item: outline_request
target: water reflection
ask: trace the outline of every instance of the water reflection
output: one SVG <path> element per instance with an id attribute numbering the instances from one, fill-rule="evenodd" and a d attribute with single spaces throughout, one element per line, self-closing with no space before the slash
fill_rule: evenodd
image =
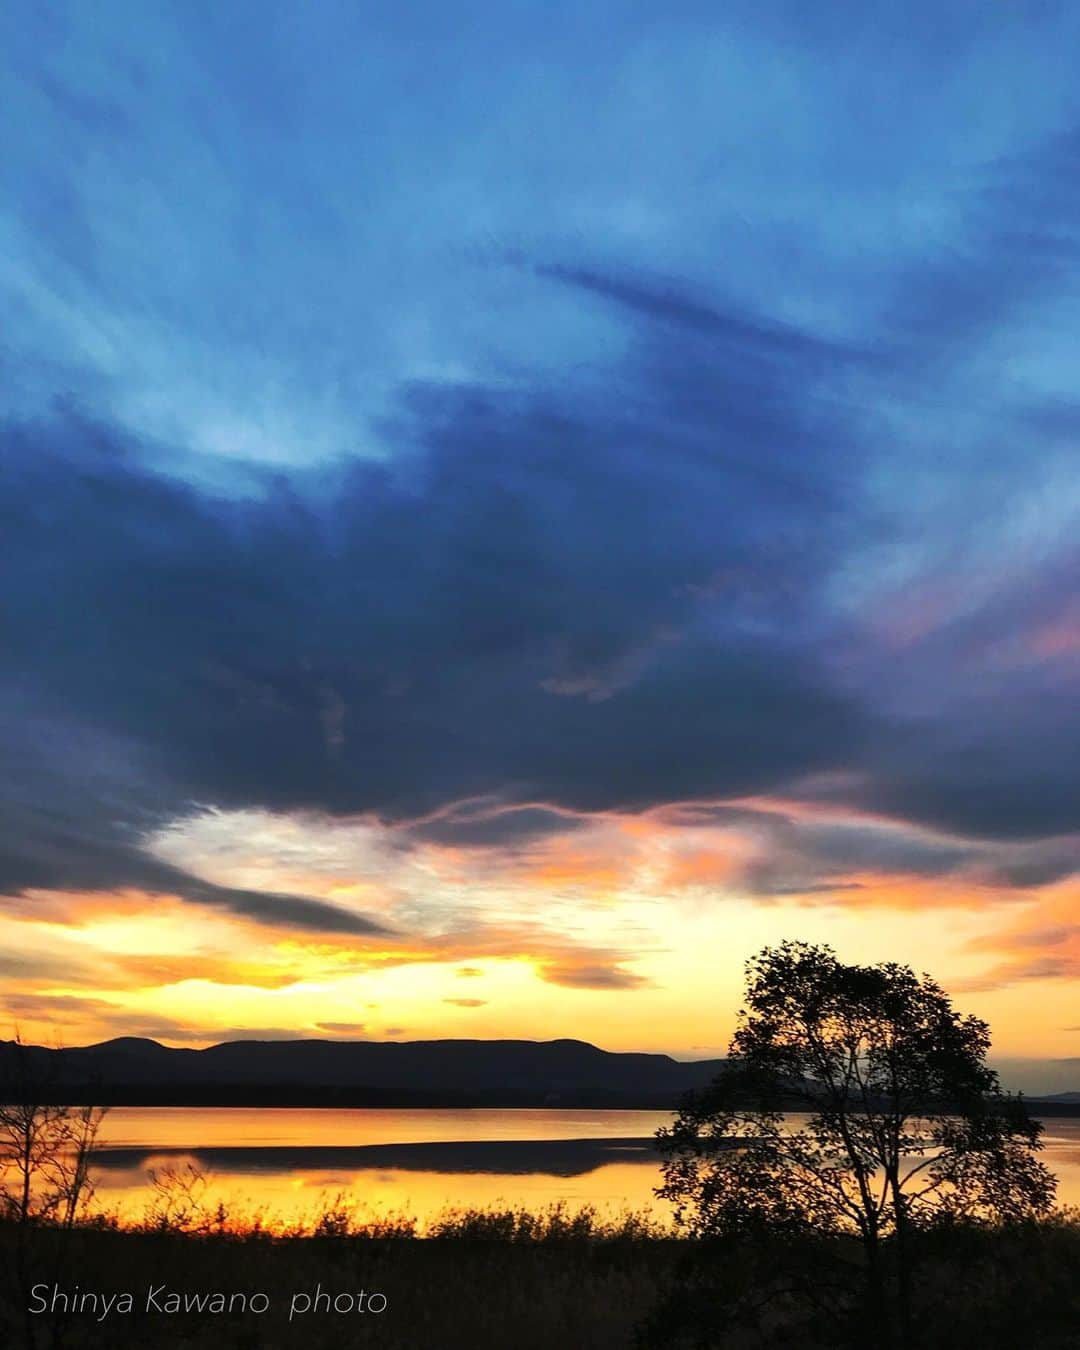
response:
<path id="1" fill-rule="evenodd" d="M 337 1173 L 391 1167 L 401 1170 L 444 1173 L 499 1173 L 509 1175 L 540 1173 L 562 1177 L 579 1176 L 616 1160 L 657 1163 L 652 1138 L 619 1138 L 550 1140 L 485 1140 L 386 1144 L 355 1147 L 298 1145 L 154 1150 L 153 1159 L 157 1167 L 180 1161 L 222 1174 L 300 1173 L 333 1168 Z M 97 1170 L 129 1172 L 149 1163 L 145 1149 L 109 1148 L 97 1155 Z"/>
<path id="2" fill-rule="evenodd" d="M 311 1222 L 322 1209 L 344 1203 L 362 1216 L 410 1215 L 422 1224 L 449 1207 L 589 1205 L 611 1215 L 627 1209 L 646 1210 L 666 1219 L 670 1210 L 652 1194 L 659 1177 L 652 1133 L 671 1118 L 669 1113 L 536 1110 L 504 1111 L 277 1110 L 117 1108 L 107 1117 L 95 1170 L 98 1207 L 130 1220 L 142 1217 L 153 1196 L 150 1173 L 193 1168 L 208 1175 L 205 1201 L 222 1204 L 241 1221 L 259 1215 L 275 1223 Z M 1080 1118 L 1047 1120 L 1043 1158 L 1060 1179 L 1059 1204 L 1080 1205 Z"/>

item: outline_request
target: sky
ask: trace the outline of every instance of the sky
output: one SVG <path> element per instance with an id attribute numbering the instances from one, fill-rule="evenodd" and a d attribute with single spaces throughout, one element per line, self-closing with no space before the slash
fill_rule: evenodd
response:
<path id="1" fill-rule="evenodd" d="M 0 1019 L 31 1040 L 73 1045 L 124 1034 L 195 1046 L 233 1037 L 579 1037 L 609 1048 L 719 1055 L 734 1027 L 746 958 L 784 937 L 831 943 L 843 960 L 910 962 L 992 1024 L 995 1053 L 1022 1086 L 1080 1089 L 1080 417 L 1076 335 L 1080 294 L 1080 12 L 1075 5 L 499 3 L 11 3 L 4 7 L 0 187 L 0 424 L 3 660 L 0 664 Z"/>

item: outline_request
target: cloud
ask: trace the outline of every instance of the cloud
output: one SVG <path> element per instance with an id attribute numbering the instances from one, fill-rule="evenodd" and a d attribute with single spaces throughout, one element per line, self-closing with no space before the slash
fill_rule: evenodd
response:
<path id="1" fill-rule="evenodd" d="M 541 977 L 549 983 L 575 989 L 610 990 L 626 990 L 643 988 L 651 982 L 646 978 L 613 965 L 564 963 L 543 963 L 540 967 Z"/>
<path id="2" fill-rule="evenodd" d="M 743 314 L 706 303 L 674 285 L 643 277 L 557 263 L 536 263 L 531 270 L 536 274 L 610 302 L 649 323 L 657 322 L 684 327 L 723 345 L 728 359 L 744 363 L 780 364 L 787 362 L 818 370 L 851 361 L 873 361 L 873 353 L 843 346 L 788 325 Z"/>
<path id="3" fill-rule="evenodd" d="M 504 805 L 497 800 L 454 803 L 406 825 L 408 840 L 472 849 L 482 848 L 499 849 L 526 847 L 531 841 L 548 839 L 554 835 L 570 834 L 587 824 L 584 817 L 572 811 L 545 804 Z"/>
<path id="4" fill-rule="evenodd" d="M 247 1026 L 215 1026 L 202 1018 L 185 1020 L 164 1016 L 151 1010 L 135 1010 L 105 998 L 17 991 L 6 991 L 0 999 L 0 1011 L 15 1030 L 22 1021 L 53 1029 L 53 1034 L 44 1036 L 46 1041 L 69 1045 L 85 1043 L 88 1034 L 110 1039 L 116 1036 L 143 1037 L 167 1043 L 205 1045 L 240 1040 L 293 1040 L 305 1036 L 303 1027 Z M 333 1036 L 358 1036 L 364 1033 L 364 1024 L 341 1022 L 316 1022 L 315 1029 Z"/>
<path id="5" fill-rule="evenodd" d="M 1003 988 L 1028 981 L 1057 980 L 1074 981 L 1080 978 L 1080 895 L 1074 881 L 1066 881 L 1047 888 L 1009 924 L 970 939 L 966 945 L 967 951 L 999 957 L 992 965 L 960 982 L 956 987 L 974 991 Z"/>
<path id="6" fill-rule="evenodd" d="M 462 998 L 448 997 L 441 1000 L 445 1003 L 465 1008 L 473 1008 L 485 1006 L 489 1000 L 473 998 Z"/>
<path id="7" fill-rule="evenodd" d="M 233 958 L 197 953 L 183 956 L 154 955 L 128 956 L 115 959 L 117 973 L 115 985 L 103 971 L 99 976 L 98 987 L 122 987 L 126 989 L 158 988 L 190 980 L 198 980 L 220 985 L 246 986 L 262 989 L 284 989 L 304 978 L 305 973 L 300 967 L 280 968 L 266 962 L 237 960 Z"/>
<path id="8" fill-rule="evenodd" d="M 58 957 L 47 952 L 29 951 L 25 952 L 8 952 L 0 955 L 0 974 L 5 980 L 14 982 L 33 981 L 66 986 L 95 983 L 101 973 L 89 962 L 66 956 Z"/>
<path id="9" fill-rule="evenodd" d="M 951 987 L 962 992 L 980 992 L 1005 988 L 1019 983 L 1067 978 L 1074 979 L 1078 973 L 1077 963 L 1063 957 L 1043 956 L 1032 960 L 1003 962 L 978 975 L 953 981 Z"/>
<path id="10" fill-rule="evenodd" d="M 180 793 L 225 804 L 424 811 L 469 794 L 473 785 L 506 792 L 501 765 L 512 751 L 521 784 L 535 783 L 545 799 L 616 800 L 628 791 L 653 798 L 703 786 L 688 737 L 713 750 L 710 778 L 746 787 L 828 756 L 850 734 L 853 712 L 816 680 L 809 652 L 785 660 L 783 634 L 764 641 L 746 633 L 666 644 L 665 660 L 645 669 L 623 696 L 595 705 L 545 692 L 543 680 L 601 672 L 663 630 L 693 626 L 695 605 L 679 587 L 713 573 L 721 556 L 746 550 L 737 528 L 718 551 L 715 528 L 702 506 L 719 489 L 693 455 L 676 450 L 661 482 L 650 482 L 608 444 L 610 430 L 570 421 L 554 436 L 551 411 L 493 395 L 428 393 L 413 402 L 401 435 L 427 444 L 393 475 L 354 464 L 331 500 L 315 514 L 286 495 L 230 507 L 146 473 L 109 431 L 67 419 L 9 435 L 16 495 L 51 502 L 52 529 L 16 532 L 27 584 L 14 607 L 15 669 L 76 716 L 140 746 Z M 647 726 L 676 689 L 688 712 L 681 742 L 667 724 L 652 751 L 654 782 L 633 786 L 631 725 Z M 328 753 L 322 718 L 328 686 L 343 705 L 333 756 Z M 35 618 L 45 602 L 57 617 L 53 646 L 41 648 Z M 665 540 L 662 565 L 636 547 L 643 532 Z M 473 735 L 468 755 L 456 741 L 483 713 L 486 753 Z M 71 573 L 45 561 L 46 548 L 67 556 Z M 574 514 L 564 513 L 566 474 L 575 485 Z M 753 734 L 740 715 L 748 706 L 759 720 Z"/>
<path id="11" fill-rule="evenodd" d="M 29 992 L 6 992 L 0 1000 L 0 1007 L 16 1029 L 23 1020 L 50 1027 L 52 1034 L 44 1038 L 53 1044 L 66 1045 L 85 1043 L 88 1028 L 104 1040 L 117 1036 L 132 1036 L 158 1040 L 184 1041 L 205 1039 L 204 1034 L 176 1020 L 151 1012 L 133 1011 L 109 1000 L 69 995 L 54 995 Z"/>
<path id="12" fill-rule="evenodd" d="M 24 694 L 10 694 L 3 704 L 6 752 L 12 776 L 0 790 L 0 815 L 6 827 L 6 843 L 0 851 L 0 892 L 10 897 L 41 891 L 139 891 L 146 895 L 172 896 L 259 922 L 305 931 L 374 935 L 386 931 L 378 921 L 310 896 L 216 885 L 153 856 L 142 846 L 141 834 L 168 816 L 168 803 L 179 806 L 176 787 L 153 772 L 145 749 L 134 746 L 130 737 L 84 726 L 64 711 L 51 714 L 29 706 Z"/>
<path id="13" fill-rule="evenodd" d="M 416 60 L 410 20 L 360 24 L 377 58 L 361 83 L 318 12 L 281 32 L 233 10 L 196 24 L 152 13 L 125 27 L 38 14 L 13 47 L 12 124 L 39 129 L 10 152 L 16 178 L 5 298 L 4 538 L 0 889 L 9 915 L 87 917 L 108 898 L 231 918 L 358 971 L 404 962 L 528 959 L 541 979 L 573 988 L 636 989 L 630 963 L 666 940 L 663 914 L 648 932 L 597 917 L 619 903 L 742 898 L 847 907 L 1004 906 L 1053 890 L 1077 872 L 1080 744 L 1075 716 L 1076 406 L 1071 380 L 1080 212 L 1071 18 L 1010 16 L 1006 43 L 995 24 L 946 25 L 933 53 L 887 17 L 857 31 L 817 15 L 792 44 L 783 19 L 736 5 L 722 32 L 693 13 L 643 27 L 581 6 L 568 28 L 511 10 L 460 35 L 462 90 L 421 81 L 404 123 L 394 113 Z M 1004 932 L 997 980 L 1074 969 L 1055 911 Z M 185 955 L 114 958 L 102 977 L 169 981 L 199 967 Z M 207 954 L 204 975 L 282 988 L 291 974 L 283 959 L 263 973 Z M 83 985 L 58 954 L 21 973 Z M 913 87 L 920 103 L 898 134 L 888 111 Z M 361 189 L 339 173 L 358 154 L 367 167 Z M 203 118 L 207 73 L 220 96 Z"/>
<path id="14" fill-rule="evenodd" d="M 97 1014 L 122 1012 L 115 1004 L 102 999 L 69 995 L 55 995 L 32 992 L 19 992 L 7 991 L 2 999 L 5 1010 L 13 1019 L 23 1016 L 56 1016 L 61 1020 L 68 1014 L 82 1015 L 88 1012 Z"/>
<path id="15" fill-rule="evenodd" d="M 132 834 L 134 810 L 166 820 L 193 799 L 234 807 L 361 812 L 416 819 L 416 837 L 503 846 L 575 824 L 574 810 L 639 809 L 674 800 L 778 791 L 805 776 L 857 768 L 861 802 L 959 834 L 1035 836 L 1064 829 L 1078 790 L 1068 756 L 1056 753 L 1064 692 L 1045 686 L 1017 724 L 1015 696 L 1052 660 L 1037 635 L 1060 621 L 1065 558 L 1055 554 L 1037 579 L 1044 598 L 1028 651 L 1036 665 L 1003 666 L 975 698 L 954 705 L 953 680 L 973 648 L 1006 630 L 1032 580 L 1021 576 L 908 653 L 909 688 L 946 690 L 947 705 L 921 716 L 919 736 L 862 682 L 879 681 L 875 646 L 830 604 L 838 570 L 852 566 L 868 535 L 847 457 L 857 428 L 843 407 L 817 401 L 846 359 L 829 341 L 760 318 L 752 344 L 740 326 L 677 322 L 674 334 L 659 331 L 673 296 L 637 278 L 544 264 L 543 274 L 632 310 L 642 325 L 610 392 L 410 384 L 382 428 L 396 454 L 387 465 L 352 460 L 307 489 L 267 480 L 255 498 L 218 499 L 153 469 L 137 439 L 66 409 L 6 430 L 19 584 L 10 601 L 14 684 L 8 705 L 44 723 L 62 710 L 76 752 L 34 769 L 44 799 L 93 737 L 126 764 L 125 800 L 69 843 L 87 862 L 65 873 L 63 837 L 33 848 L 34 827 L 6 863 L 11 885 L 131 884 L 305 927 L 373 931 L 370 919 L 338 912 L 302 895 L 223 894 L 174 874 L 153 878 Z M 479 798 L 503 804 L 502 813 L 446 806 Z M 833 646 L 859 677 L 837 679 Z M 46 609 L 56 617 L 44 646 L 37 619 Z M 945 742 L 946 755 L 927 756 L 929 738 Z"/>
<path id="16" fill-rule="evenodd" d="M 4 891 L 135 888 L 300 931 L 366 936 L 385 933 L 385 922 L 303 893 L 211 881 L 148 851 L 144 841 L 193 801 L 282 811 L 379 812 L 387 819 L 417 818 L 416 836 L 504 846 L 575 824 L 573 808 L 643 805 L 709 790 L 760 790 L 792 773 L 827 766 L 851 744 L 862 714 L 821 680 L 810 648 L 792 641 L 758 600 L 713 613 L 690 585 L 748 558 L 769 514 L 795 511 L 786 496 L 710 470 L 696 446 L 673 445 L 662 477 L 639 473 L 651 460 L 614 442 L 604 414 L 584 408 L 558 413 L 547 397 L 414 388 L 404 399 L 395 431 L 405 448 L 394 470 L 352 462 L 315 502 L 272 484 L 254 501 L 217 500 L 150 469 L 132 438 L 67 410 L 5 433 L 13 467 L 12 518 L 20 584 L 11 594 L 12 676 L 6 699 L 24 772 L 6 805 L 9 845 L 0 863 Z M 446 803 L 479 794 L 505 802 L 528 795 L 551 806 L 443 814 Z M 806 539 L 825 538 L 821 524 L 795 514 L 789 583 L 795 585 Z M 608 690 L 602 702 L 551 692 L 552 680 Z M 719 552 L 709 498 L 731 518 Z M 637 540 L 652 535 L 661 548 L 642 555 Z M 40 614 L 52 615 L 44 643 Z"/>

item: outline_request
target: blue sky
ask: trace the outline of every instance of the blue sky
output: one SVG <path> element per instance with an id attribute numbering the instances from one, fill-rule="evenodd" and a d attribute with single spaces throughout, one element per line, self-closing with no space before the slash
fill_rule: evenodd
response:
<path id="1" fill-rule="evenodd" d="M 394 859 L 414 848 L 430 818 L 466 852 L 487 929 L 514 932 L 505 951 L 609 992 L 659 980 L 622 978 L 648 946 L 625 933 L 576 938 L 572 904 L 553 934 L 529 935 L 530 912 L 567 899 L 538 885 L 507 920 L 502 868 L 583 829 L 607 857 L 606 814 L 654 819 L 692 801 L 726 813 L 710 848 L 731 862 L 733 836 L 754 839 L 754 863 L 717 867 L 692 904 L 871 901 L 910 883 L 986 917 L 987 934 L 957 936 L 957 983 L 1049 982 L 1061 1000 L 1080 974 L 1073 878 L 1077 863 L 1077 323 L 1080 126 L 1073 66 L 1080 20 L 1074 6 L 709 5 L 13 4 L 5 10 L 1 288 L 10 657 L 0 699 L 13 778 L 4 789 L 13 847 L 0 877 L 22 922 L 46 892 L 106 897 L 130 890 L 297 931 L 447 943 L 466 960 L 460 917 L 442 891 L 426 910 L 386 855 L 370 866 L 395 894 L 372 907 L 336 901 L 308 868 L 299 887 L 268 871 L 258 887 L 198 852 L 207 820 L 315 821 L 307 838 L 378 820 Z M 26 998 L 78 998 L 32 973 Z M 635 905 L 651 883 L 636 874 L 619 903 Z M 985 944 L 984 976 L 966 967 L 971 941 Z"/>
<path id="2" fill-rule="evenodd" d="M 1064 175 L 1075 108 L 1068 6 L 993 12 L 971 4 L 897 14 L 882 6 L 832 6 L 811 20 L 798 7 L 716 6 L 617 6 L 138 5 L 13 6 L 9 11 L 9 127 L 5 158 L 16 209 L 5 223 L 7 308 L 19 319 L 10 357 L 27 360 L 17 388 L 32 407 L 63 389 L 177 451 L 294 466 L 351 453 L 394 454 L 371 420 L 392 406 L 403 380 L 585 383 L 619 365 L 630 339 L 620 315 L 542 281 L 535 268 L 553 265 L 627 275 L 843 342 L 909 348 L 925 328 L 949 330 L 952 364 L 968 368 L 1008 345 L 1021 397 L 1068 392 L 1068 317 L 1034 363 L 1030 342 L 1048 343 L 1061 297 L 1049 205 L 1070 206 Z M 942 409 L 946 435 L 961 413 Z"/>

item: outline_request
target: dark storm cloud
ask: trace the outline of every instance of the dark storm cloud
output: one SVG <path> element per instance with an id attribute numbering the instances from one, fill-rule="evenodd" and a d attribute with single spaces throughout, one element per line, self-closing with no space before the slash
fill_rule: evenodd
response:
<path id="1" fill-rule="evenodd" d="M 109 428 L 61 411 L 48 421 L 9 429 L 4 443 L 12 473 L 6 524 L 18 564 L 7 608 L 14 678 L 79 719 L 144 748 L 171 799 L 416 814 L 466 796 L 492 794 L 584 807 L 645 805 L 681 796 L 763 790 L 786 776 L 844 762 L 859 736 L 861 712 L 821 678 L 811 641 L 824 571 L 837 546 L 831 515 L 813 494 L 804 506 L 771 477 L 768 455 L 752 469 L 716 441 L 711 420 L 719 398 L 776 440 L 779 463 L 804 420 L 788 374 L 779 380 L 767 414 L 755 411 L 760 394 L 720 372 L 708 395 L 670 386 L 655 354 L 646 349 L 633 416 L 578 400 L 484 389 L 410 389 L 392 425 L 401 453 L 392 468 L 355 463 L 303 496 L 277 484 L 253 501 L 217 500 L 142 468 L 136 449 Z M 86 841 L 99 874 L 132 867 L 128 853 Z M 824 455 L 808 476 L 834 497 L 840 488 Z M 278 898 L 272 908 L 303 923 L 306 904 Z M 538 832 L 541 819 L 518 812 L 504 826 Z M 234 893 L 228 903 L 244 913 L 263 901 Z M 690 345 L 679 364 L 708 359 Z M 192 898 L 225 903 L 206 888 Z"/>
<path id="2" fill-rule="evenodd" d="M 701 805 L 663 810 L 659 818 L 668 826 L 714 827 L 722 840 L 724 830 L 754 841 L 757 847 L 740 862 L 726 864 L 728 877 L 745 890 L 763 897 L 804 896 L 845 897 L 857 904 L 862 892 L 873 898 L 875 876 L 958 883 L 976 896 L 986 887 L 1005 892 L 1052 884 L 1080 871 L 1080 840 L 1071 836 L 1031 840 L 1002 836 L 991 839 L 945 833 L 909 820 L 882 820 L 857 813 L 842 819 L 828 813 L 785 810 L 779 803 L 765 809 Z M 866 875 L 867 881 L 849 880 L 853 873 Z"/>
<path id="3" fill-rule="evenodd" d="M 134 888 L 151 893 L 172 895 L 260 922 L 303 930 L 368 935 L 388 931 L 374 920 L 313 898 L 216 885 L 154 858 L 140 847 L 141 835 L 184 805 L 174 783 L 156 766 L 155 754 L 133 749 L 130 741 L 109 732 L 80 726 L 65 713 L 44 716 L 23 696 L 5 700 L 4 778 L 0 786 L 0 893 L 13 896 L 29 890 L 118 890 Z"/>
<path id="4" fill-rule="evenodd" d="M 885 811 L 985 838 L 1030 838 L 1068 834 L 1080 826 L 1080 721 L 1075 717 L 1077 660 L 1080 655 L 1080 610 L 1076 599 L 1080 552 L 1071 541 L 999 581 L 990 597 L 967 607 L 905 651 L 893 669 L 911 690 L 918 691 L 922 708 L 908 718 L 909 736 L 883 735 L 874 758 L 875 776 L 865 800 Z M 885 687 L 897 677 L 883 672 L 881 683 Z M 1068 492 L 1067 481 L 1048 490 Z"/>
<path id="5" fill-rule="evenodd" d="M 1014 718 L 1008 727 L 992 719 L 980 725 L 969 718 L 960 730 L 934 723 L 912 730 L 913 748 L 888 747 L 878 763 L 876 777 L 864 797 L 877 809 L 975 837 L 1023 841 L 1074 832 L 1080 827 L 1080 785 L 1077 781 L 1074 734 L 1066 725 L 1063 735 L 1046 707 Z M 924 747 L 936 745 L 939 757 L 934 760 Z M 1061 704 L 1061 716 L 1068 717 L 1068 704 Z"/>
<path id="6" fill-rule="evenodd" d="M 504 849 L 527 845 L 530 841 L 562 834 L 570 834 L 582 828 L 586 822 L 584 817 L 542 806 L 525 806 L 510 808 L 480 804 L 457 806 L 405 827 L 399 832 L 411 840 L 471 848 Z"/>
<path id="7" fill-rule="evenodd" d="M 412 839 L 500 848 L 576 827 L 563 809 L 641 808 L 680 799 L 765 793 L 834 768 L 860 770 L 859 800 L 961 834 L 1025 838 L 1063 833 L 1076 823 L 1076 760 L 1059 755 L 1063 706 L 1051 687 L 1031 709 L 1002 716 L 1002 701 L 1029 677 L 1012 669 L 911 733 L 823 659 L 840 634 L 829 587 L 870 531 L 849 500 L 856 434 L 830 383 L 852 358 L 849 350 L 764 320 L 737 319 L 634 278 L 545 265 L 544 276 L 631 312 L 637 326 L 629 357 L 604 391 L 408 385 L 382 430 L 398 451 L 389 465 L 345 461 L 318 479 L 266 480 L 251 498 L 219 498 L 147 467 L 141 444 L 66 407 L 3 433 L 10 483 L 2 514 L 13 566 L 5 600 L 10 686 L 40 720 L 59 707 L 71 739 L 25 760 L 0 881 L 6 888 L 140 886 L 291 926 L 369 933 L 379 925 L 316 900 L 209 886 L 145 855 L 139 835 L 193 802 L 424 817 L 406 829 Z M 830 875 L 856 865 L 938 876 L 976 863 L 965 845 L 852 828 L 787 842 L 773 824 L 773 855 L 744 880 L 763 894 L 827 887 Z M 907 657 L 910 682 L 931 685 L 1009 624 L 1033 589 L 1026 578 L 975 615 L 932 635 Z M 993 862 L 1004 885 L 1067 875 L 1073 855 L 1064 851 Z M 139 759 L 133 781 L 109 801 L 96 738 Z M 1042 574 L 1037 618 L 1051 621 L 1064 572 Z M 524 804 L 503 812 L 443 805 L 471 797 Z"/>
<path id="8" fill-rule="evenodd" d="M 109 148 L 123 210 L 108 217 L 63 156 L 26 151 L 30 234 L 44 221 L 52 254 L 23 253 L 30 287 L 6 358 L 22 409 L 2 429 L 6 765 L 0 888 L 136 886 L 292 926 L 370 934 L 379 925 L 311 898 L 218 888 L 146 856 L 139 840 L 193 804 L 374 812 L 403 823 L 401 839 L 501 849 L 576 828 L 563 809 L 637 809 L 675 800 L 804 789 L 971 838 L 961 841 L 870 828 L 767 829 L 773 855 L 747 881 L 764 893 L 811 892 L 848 865 L 939 875 L 979 870 L 1007 885 L 1039 884 L 1069 874 L 1080 759 L 1061 605 L 1076 581 L 1064 513 L 1032 543 L 1008 529 L 1067 500 L 1076 411 L 1062 396 L 1000 374 L 1030 351 L 1054 350 L 1047 313 L 1078 263 L 1077 135 L 1032 124 L 978 165 L 948 150 L 948 100 L 896 140 L 891 100 L 820 79 L 819 41 L 851 63 L 843 32 L 804 34 L 810 57 L 783 42 L 773 74 L 811 100 L 793 111 L 814 129 L 807 145 L 776 134 L 774 99 L 704 32 L 642 61 L 634 24 L 618 36 L 618 73 L 600 100 L 562 91 L 580 121 L 612 107 L 594 159 L 502 89 L 503 63 L 471 57 L 488 102 L 445 110 L 439 84 L 415 92 L 401 173 L 398 141 L 381 132 L 413 48 L 381 27 L 370 88 L 341 66 L 312 89 L 295 82 L 298 53 L 328 49 L 318 18 L 284 45 L 275 30 L 226 15 L 259 53 L 249 64 L 226 61 L 215 29 L 134 37 L 135 51 L 165 56 L 113 80 L 38 70 L 46 36 L 26 38 L 40 122 Z M 901 649 L 868 637 L 866 617 L 894 577 L 992 579 Z M 504 239 L 528 225 L 536 247 L 487 250 L 514 265 L 456 270 L 425 230 L 464 211 L 483 199 Z M 373 195 L 383 179 L 406 188 L 375 206 L 339 198 L 340 131 L 369 155 Z M 488 105 L 501 104 L 529 150 L 552 151 L 550 213 L 517 146 L 484 140 Z M 872 38 L 897 57 L 872 75 L 934 94 L 924 50 L 881 30 Z M 675 120 L 639 137 L 643 172 L 622 178 L 644 70 L 662 80 L 649 114 Z M 397 319 L 413 302 L 433 329 L 441 306 L 455 322 L 384 368 Z M 485 167 L 430 149 L 451 125 Z M 560 249 L 561 219 L 592 220 L 597 200 L 610 214 Z M 1015 47 L 1043 59 L 1047 36 L 1018 22 Z M 349 392 L 321 421 L 307 388 Z M 520 805 L 506 813 L 443 807 L 476 797 Z M 38 396 L 74 387 L 94 416 Z M 356 393 L 376 371 L 390 393 L 376 406 Z M 212 117 L 202 101 L 207 68 L 223 90 Z M 171 165 L 157 196 L 142 189 L 156 165 Z M 986 857 L 977 842 L 1004 838 L 1018 847 Z M 850 772 L 839 789 L 820 786 L 830 769 Z M 302 153 L 282 157 L 277 137 L 289 133 Z M 483 340 L 457 322 L 477 310 Z M 537 57 L 546 79 L 568 60 Z M 352 453 L 369 436 L 385 458 Z M 777 207 L 777 182 L 799 205 Z M 358 248 L 361 216 L 375 235 Z"/>
<path id="9" fill-rule="evenodd" d="M 1019 888 L 1039 887 L 1055 883 L 1080 871 L 1080 840 L 1073 838 L 1048 841 L 1044 844 L 1032 846 L 1011 856 L 1007 855 L 987 869 L 987 877 L 992 882 Z"/>

